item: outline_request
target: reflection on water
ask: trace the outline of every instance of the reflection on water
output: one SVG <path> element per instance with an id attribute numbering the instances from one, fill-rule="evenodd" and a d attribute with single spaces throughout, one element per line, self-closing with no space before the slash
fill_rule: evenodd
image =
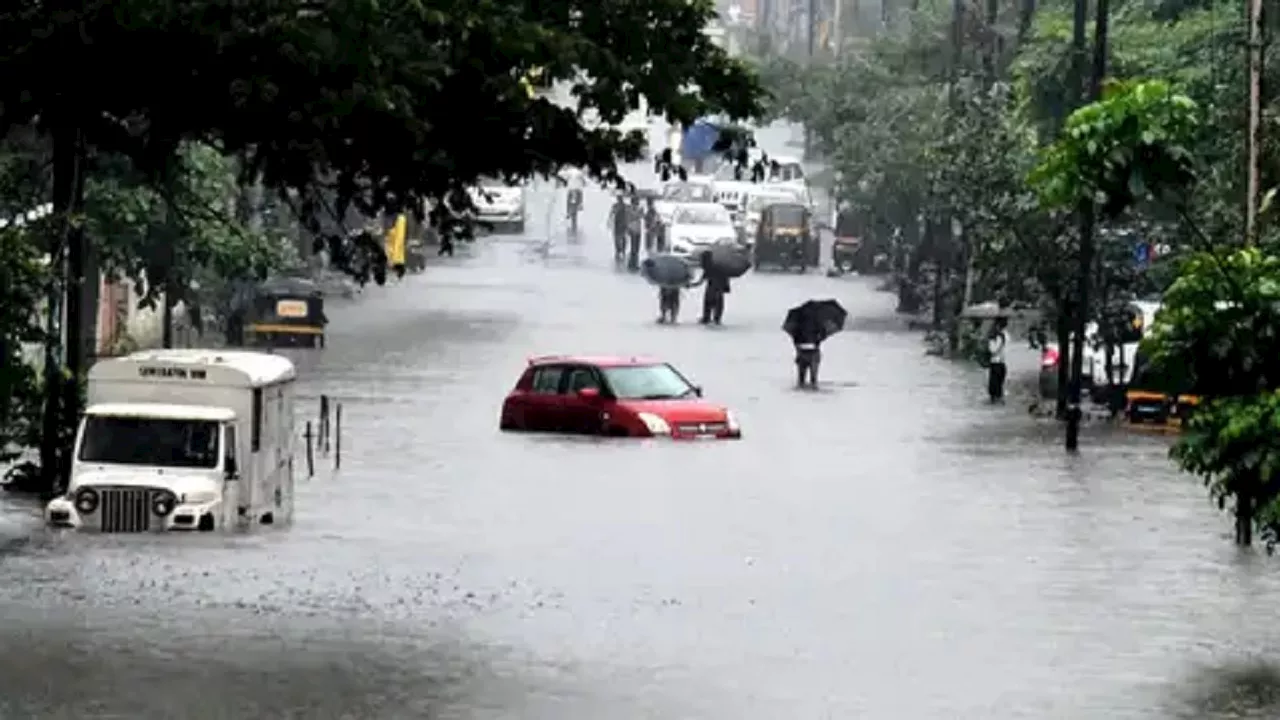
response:
<path id="1" fill-rule="evenodd" d="M 1079 457 L 1062 454 L 1060 425 L 1034 420 L 1016 408 L 986 406 L 981 370 L 924 357 L 920 339 L 875 321 L 857 322 L 823 348 L 829 392 L 795 393 L 792 349 L 779 328 L 785 310 L 811 297 L 837 297 L 856 318 L 889 317 L 894 299 L 846 278 L 750 276 L 735 284 L 723 330 L 655 325 L 653 289 L 638 278 L 612 274 L 611 242 L 597 234 L 581 247 L 589 267 L 529 266 L 515 244 L 478 245 L 473 265 L 439 266 L 349 304 L 333 303 L 329 347 L 307 357 L 299 407 L 313 413 L 321 393 L 344 403 L 343 468 L 299 483 L 296 526 L 249 536 L 117 537 L 45 532 L 36 505 L 0 501 L 0 718 L 514 718 L 520 720 L 866 718 L 870 720 L 1057 720 L 1276 717 L 1274 671 L 1231 664 L 1275 651 L 1280 632 L 1268 619 L 1280 593 L 1274 562 L 1231 549 L 1228 522 L 1207 502 L 1200 483 L 1171 471 L 1165 439 L 1137 437 L 1091 425 Z M 561 352 L 649 354 L 668 360 L 738 413 L 747 439 L 715 443 L 626 442 L 503 434 L 496 430 L 499 403 L 532 355 Z M 604 228 L 608 200 L 588 202 L 582 228 Z"/>
<path id="2" fill-rule="evenodd" d="M 1204 669 L 1187 679 L 1177 694 L 1178 706 L 1176 716 L 1190 720 L 1273 720 L 1280 716 L 1280 668 L 1270 662 L 1256 660 L 1251 662 L 1234 663 L 1224 666 Z"/>

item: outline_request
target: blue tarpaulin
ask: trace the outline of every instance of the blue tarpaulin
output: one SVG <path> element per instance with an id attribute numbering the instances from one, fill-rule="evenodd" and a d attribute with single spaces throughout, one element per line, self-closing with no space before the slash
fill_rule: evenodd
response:
<path id="1" fill-rule="evenodd" d="M 721 133 L 718 126 L 706 120 L 697 120 L 684 133 L 681 146 L 681 157 L 687 160 L 698 160 L 703 159 L 712 154 L 712 150 Z"/>

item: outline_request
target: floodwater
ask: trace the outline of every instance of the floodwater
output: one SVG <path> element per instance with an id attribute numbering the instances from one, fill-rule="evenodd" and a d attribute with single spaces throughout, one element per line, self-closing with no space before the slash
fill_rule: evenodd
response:
<path id="1" fill-rule="evenodd" d="M 722 329 L 697 326 L 693 295 L 678 327 L 656 325 L 656 294 L 640 280 L 613 268 L 603 192 L 589 192 L 580 243 L 569 242 L 549 204 L 564 197 L 539 190 L 525 237 L 492 237 L 420 274 L 332 307 L 329 347 L 305 362 L 301 391 L 312 404 L 322 392 L 343 402 L 343 467 L 321 458 L 317 477 L 300 483 L 296 527 L 248 536 L 131 537 L 53 534 L 41 529 L 35 507 L 9 497 L 0 506 L 0 718 L 203 718 L 624 720 L 646 718 L 761 720 L 860 718 L 891 720 L 1276 717 L 1274 673 L 1266 663 L 1280 637 L 1273 618 L 1280 591 L 1273 560 L 1231 549 L 1228 525 L 1197 482 L 1172 471 L 1164 440 L 1089 428 L 1080 457 L 1065 457 L 1056 425 L 1030 419 L 1018 405 L 987 407 L 980 370 L 926 357 L 921 339 L 890 322 L 893 299 L 864 279 L 761 273 L 735 283 Z M 499 434 L 498 406 L 530 355 L 562 352 L 648 354 L 668 359 L 737 411 L 746 432 L 742 442 L 674 444 Z M 851 329 L 824 347 L 825 390 L 794 391 L 789 346 L 778 327 L 787 308 L 810 297 L 838 297 L 854 316 Z"/>

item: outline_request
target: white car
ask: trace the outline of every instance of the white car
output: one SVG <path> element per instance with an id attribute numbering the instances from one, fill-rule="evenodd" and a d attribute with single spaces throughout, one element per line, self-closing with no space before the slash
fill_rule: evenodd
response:
<path id="1" fill-rule="evenodd" d="M 655 208 L 664 224 L 670 226 L 675 209 L 682 204 L 714 203 L 713 190 L 711 183 L 698 183 L 682 181 L 673 181 L 667 183 L 662 189 L 660 197 L 655 200 Z"/>
<path id="2" fill-rule="evenodd" d="M 510 185 L 498 180 L 483 180 L 478 187 L 469 189 L 469 196 L 476 209 L 476 219 L 494 226 L 495 230 L 517 233 L 523 233 L 525 225 L 525 190 L 523 186 Z"/>
<path id="3" fill-rule="evenodd" d="M 737 245 L 737 232 L 733 225 L 729 212 L 722 206 L 712 203 L 698 203 L 696 204 L 680 204 L 674 211 L 668 233 L 670 253 L 691 260 L 697 257 L 700 253 L 717 245 Z"/>

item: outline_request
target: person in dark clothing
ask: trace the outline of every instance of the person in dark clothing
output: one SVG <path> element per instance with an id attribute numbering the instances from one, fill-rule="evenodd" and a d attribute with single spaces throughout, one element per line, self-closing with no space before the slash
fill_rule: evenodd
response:
<path id="1" fill-rule="evenodd" d="M 710 251 L 704 251 L 700 257 L 700 263 L 702 270 L 702 276 L 698 284 L 706 283 L 703 295 L 703 310 L 700 323 L 721 325 L 725 303 L 724 296 L 730 292 L 730 278 L 712 263 L 712 255 Z"/>
<path id="2" fill-rule="evenodd" d="M 805 317 L 804 321 L 798 329 L 793 340 L 795 351 L 795 362 L 797 369 L 797 386 L 801 388 L 808 387 L 816 390 L 818 379 L 818 371 L 821 360 L 820 344 L 824 338 L 820 324 L 811 317 Z"/>
<path id="3" fill-rule="evenodd" d="M 658 320 L 659 323 L 670 323 L 674 324 L 678 321 L 678 317 L 681 301 L 682 288 L 676 287 L 660 287 L 658 292 L 659 308 L 660 313 Z"/>
<path id="4" fill-rule="evenodd" d="M 638 196 L 633 195 L 628 210 L 627 233 L 629 244 L 629 250 L 627 260 L 627 266 L 630 271 L 639 271 L 640 253 L 644 219 L 644 212 Z"/>
<path id="5" fill-rule="evenodd" d="M 662 223 L 656 208 L 655 198 L 649 197 L 644 212 L 644 231 L 645 237 L 644 242 L 646 250 L 650 252 L 663 252 L 664 248 Z"/>
<path id="6" fill-rule="evenodd" d="M 992 403 L 1001 403 L 1004 399 L 1004 387 L 1007 375 L 1007 367 L 1005 361 L 1005 349 L 1008 341 L 1007 328 L 1007 318 L 1000 317 L 995 320 L 992 330 L 988 338 L 987 350 L 988 370 L 988 393 Z"/>
<path id="7" fill-rule="evenodd" d="M 610 211 L 609 222 L 613 231 L 615 250 L 615 261 L 620 261 L 625 257 L 629 214 L 629 209 L 623 196 L 619 195 Z"/>

